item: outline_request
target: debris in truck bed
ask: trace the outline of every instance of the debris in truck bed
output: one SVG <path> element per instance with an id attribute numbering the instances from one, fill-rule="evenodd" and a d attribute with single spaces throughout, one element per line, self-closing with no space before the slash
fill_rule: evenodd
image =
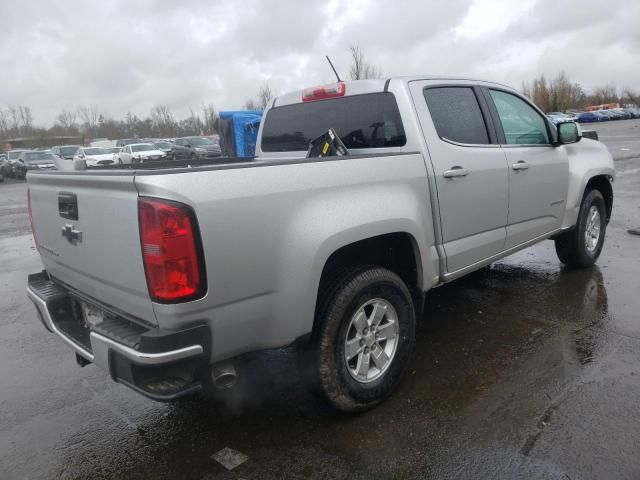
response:
<path id="1" fill-rule="evenodd" d="M 228 470 L 232 470 L 248 460 L 248 456 L 236 450 L 226 447 L 225 448 L 212 455 L 211 458 L 215 460 Z"/>

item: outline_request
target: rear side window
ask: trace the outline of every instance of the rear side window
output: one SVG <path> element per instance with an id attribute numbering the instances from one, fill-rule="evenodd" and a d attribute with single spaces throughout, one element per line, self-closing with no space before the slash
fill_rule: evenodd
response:
<path id="1" fill-rule="evenodd" d="M 266 116 L 262 134 L 262 151 L 269 152 L 307 151 L 310 141 L 320 136 L 330 128 L 334 128 L 347 148 L 352 149 L 398 147 L 405 145 L 406 137 L 395 97 L 390 93 L 374 93 L 282 106 L 271 109 Z"/>
<path id="2" fill-rule="evenodd" d="M 439 137 L 456 142 L 466 144 L 490 144 L 489 138 L 485 122 L 477 99 L 472 87 L 436 87 L 424 89 L 424 94 L 429 110 Z"/>

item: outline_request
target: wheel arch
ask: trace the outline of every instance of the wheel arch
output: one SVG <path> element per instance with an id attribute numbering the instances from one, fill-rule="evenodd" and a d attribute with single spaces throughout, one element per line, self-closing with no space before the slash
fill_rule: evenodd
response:
<path id="1" fill-rule="evenodd" d="M 315 303 L 316 310 L 324 295 L 328 294 L 328 290 L 335 277 L 352 271 L 358 267 L 368 265 L 372 265 L 385 268 L 397 274 L 407 286 L 413 298 L 416 311 L 421 311 L 424 292 L 423 277 L 423 265 L 419 245 L 414 235 L 406 231 L 396 231 L 360 239 L 343 245 L 336 249 L 326 258 L 320 275 Z M 314 315 L 312 333 L 316 331 L 321 320 Z"/>
<path id="2" fill-rule="evenodd" d="M 601 174 L 591 177 L 588 181 L 583 192 L 583 198 L 591 190 L 598 190 L 604 197 L 606 209 L 606 220 L 608 224 L 611 217 L 613 205 L 613 189 L 610 176 Z"/>

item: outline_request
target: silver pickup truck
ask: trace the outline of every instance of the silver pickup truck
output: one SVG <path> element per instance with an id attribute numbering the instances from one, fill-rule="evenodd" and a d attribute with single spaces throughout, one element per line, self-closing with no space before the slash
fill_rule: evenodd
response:
<path id="1" fill-rule="evenodd" d="M 461 78 L 409 77 L 348 82 L 307 89 L 277 97 L 266 111 L 259 131 L 255 158 L 230 159 L 226 162 L 163 163 L 66 171 L 32 172 L 28 175 L 30 213 L 33 233 L 45 270 L 29 276 L 27 292 L 45 326 L 75 351 L 79 365 L 93 363 L 108 371 L 113 379 L 154 400 L 171 401 L 192 393 L 230 387 L 236 378 L 234 359 L 247 352 L 305 343 L 313 354 L 317 380 L 328 400 L 339 409 L 353 411 L 373 407 L 394 389 L 407 366 L 413 346 L 415 322 L 423 309 L 425 292 L 544 239 L 554 239 L 559 260 L 569 267 L 588 268 L 599 258 L 612 208 L 613 159 L 603 144 L 582 137 L 578 126 L 571 122 L 554 126 L 533 103 L 505 85 Z M 349 154 L 306 159 L 309 142 L 333 127 Z"/>

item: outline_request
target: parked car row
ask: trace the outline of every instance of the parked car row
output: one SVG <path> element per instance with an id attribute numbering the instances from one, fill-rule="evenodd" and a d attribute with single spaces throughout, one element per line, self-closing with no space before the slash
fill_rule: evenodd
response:
<path id="1" fill-rule="evenodd" d="M 572 120 L 582 123 L 588 123 L 615 120 L 622 120 L 627 119 L 640 118 L 640 109 L 636 108 L 613 108 L 615 109 L 588 111 L 590 112 L 576 112 L 572 113 L 552 112 L 547 113 L 547 117 L 554 123 L 556 124 L 562 121 Z"/>
<path id="2" fill-rule="evenodd" d="M 120 164 L 142 163 L 151 161 L 166 160 L 209 159 L 222 156 L 220 145 L 216 140 L 209 137 L 188 137 L 172 139 L 123 139 L 115 141 L 100 141 L 101 145 L 114 145 L 112 146 L 102 146 L 62 145 L 43 150 L 14 149 L 0 156 L 0 182 L 6 177 L 25 178 L 27 171 L 35 169 L 46 169 L 53 168 L 65 170 L 73 169 L 73 161 L 84 160 L 87 167 L 93 167 Z"/>
<path id="3" fill-rule="evenodd" d="M 168 139 L 145 139 L 133 138 L 121 139 L 113 142 L 114 147 L 104 149 L 114 154 L 114 163 L 135 163 L 139 161 L 164 159 L 171 160 L 181 160 L 203 158 L 209 159 L 222 156 L 220 145 L 216 137 L 208 137 L 192 136 L 187 137 Z M 163 155 L 157 154 L 159 150 Z"/>
<path id="4" fill-rule="evenodd" d="M 619 108 L 621 109 L 601 110 L 581 113 L 577 118 L 577 121 L 583 123 L 597 122 L 615 120 L 622 120 L 636 118 L 640 118 L 640 109 L 634 108 L 624 108 L 626 109 Z"/>
<path id="5" fill-rule="evenodd" d="M 7 152 L 6 157 L 0 161 L 0 175 L 4 181 L 4 177 L 11 177 L 19 179 L 25 179 L 26 175 L 29 170 L 42 170 L 55 168 L 55 157 L 50 150 L 31 150 L 18 149 Z"/>

